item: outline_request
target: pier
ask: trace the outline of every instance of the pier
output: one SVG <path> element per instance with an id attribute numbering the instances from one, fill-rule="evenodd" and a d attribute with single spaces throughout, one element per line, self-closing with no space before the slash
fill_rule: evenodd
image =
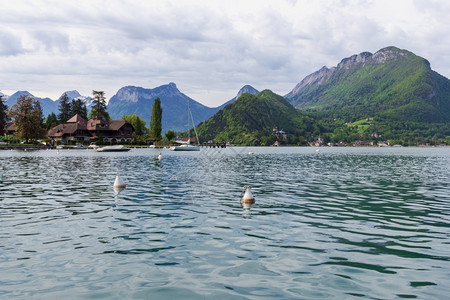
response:
<path id="1" fill-rule="evenodd" d="M 207 142 L 201 144 L 202 149 L 203 148 L 226 148 L 227 144 L 225 142 L 219 143 L 220 142 L 212 143 L 205 143 Z"/>

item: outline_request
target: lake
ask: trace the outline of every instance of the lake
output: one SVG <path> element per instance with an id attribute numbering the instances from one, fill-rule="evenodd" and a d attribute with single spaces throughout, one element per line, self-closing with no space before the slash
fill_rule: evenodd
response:
<path id="1" fill-rule="evenodd" d="M 450 295 L 450 148 L 327 148 L 297 147 L 232 147 L 225 149 L 203 149 L 199 152 L 172 152 L 167 149 L 137 149 L 124 153 L 98 153 L 91 150 L 0 151 L 0 299 L 349 299 L 353 298 L 382 299 L 406 298 L 443 299 Z M 250 209 L 243 209 L 240 200 L 244 185 L 251 185 L 256 202 Z M 118 171 L 128 187 L 116 192 L 112 186 Z M 160 151 L 163 157 L 161 161 L 156 158 Z"/>

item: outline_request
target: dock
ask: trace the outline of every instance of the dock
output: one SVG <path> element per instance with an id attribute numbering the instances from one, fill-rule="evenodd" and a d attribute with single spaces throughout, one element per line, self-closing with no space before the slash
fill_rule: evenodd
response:
<path id="1" fill-rule="evenodd" d="M 220 142 L 212 143 L 205 143 L 207 142 L 201 144 L 202 149 L 203 148 L 226 148 L 227 144 L 225 142 L 219 143 Z"/>

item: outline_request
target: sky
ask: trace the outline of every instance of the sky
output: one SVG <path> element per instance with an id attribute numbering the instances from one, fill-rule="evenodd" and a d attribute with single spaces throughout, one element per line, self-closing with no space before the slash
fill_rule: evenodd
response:
<path id="1" fill-rule="evenodd" d="M 130 85 L 151 88 L 174 82 L 182 93 L 207 106 L 217 106 L 233 98 L 241 87 L 248 84 L 259 90 L 269 89 L 280 95 L 286 95 L 306 76 L 325 66 L 330 67 L 337 65 L 343 58 L 366 51 L 373 53 L 387 46 L 393 46 L 410 51 L 430 61 L 432 69 L 450 79 L 450 0 L 270 0 L 213 0 L 180 0 L 176 1 L 154 0 L 52 0 L 0 0 L 0 91 L 8 96 L 19 90 L 26 90 L 38 97 L 49 97 L 56 101 L 65 91 L 76 90 L 89 97 L 94 89 L 104 91 L 108 100 L 122 87 Z"/>

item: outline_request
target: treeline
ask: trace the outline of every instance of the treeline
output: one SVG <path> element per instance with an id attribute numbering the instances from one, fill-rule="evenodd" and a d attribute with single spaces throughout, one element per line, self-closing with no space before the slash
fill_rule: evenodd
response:
<path id="1" fill-rule="evenodd" d="M 82 99 L 73 98 L 71 101 L 65 92 L 59 100 L 60 100 L 58 109 L 59 111 L 58 115 L 52 113 L 47 116 L 44 121 L 44 125 L 47 130 L 56 126 L 60 124 L 66 123 L 71 117 L 77 114 L 86 119 L 88 118 L 88 111 L 86 106 Z"/>
<path id="2" fill-rule="evenodd" d="M 383 114 L 371 118 L 356 110 L 353 114 L 344 112 L 295 110 L 285 99 L 266 90 L 256 95 L 246 94 L 198 126 L 198 131 L 202 141 L 229 142 L 238 145 L 255 145 L 268 146 L 277 143 L 283 145 L 307 145 L 320 139 L 324 144 L 337 144 L 350 145 L 358 141 L 368 142 L 374 145 L 381 141 L 408 146 L 425 145 L 450 145 L 450 124 L 445 122 L 437 123 L 410 121 Z M 44 120 L 40 102 L 29 95 L 22 95 L 11 108 L 7 107 L 2 95 L 0 102 L 0 134 L 3 138 L 7 122 L 14 119 L 16 127 L 16 137 L 28 142 L 32 139 L 45 139 L 48 129 L 67 121 L 77 113 L 87 120 L 95 116 L 110 120 L 103 91 L 93 91 L 93 105 L 89 113 L 85 103 L 80 99 L 70 100 L 65 93 L 60 99 L 58 114 L 51 113 Z M 163 137 L 161 131 L 162 111 L 160 98 L 155 98 L 152 108 L 150 125 L 146 128 L 146 122 L 135 114 L 121 117 L 134 126 L 133 144 L 146 144 L 150 142 L 170 142 L 176 135 L 185 136 L 185 134 L 168 130 Z M 402 111 L 403 116 L 407 116 L 407 111 Z"/>
<path id="3" fill-rule="evenodd" d="M 352 144 L 358 141 L 367 141 L 375 143 L 382 141 L 386 141 L 392 144 L 397 144 L 407 146 L 432 145 L 442 145 L 440 144 L 450 145 L 450 123 L 432 123 L 392 120 L 393 119 L 375 117 L 376 118 L 367 118 L 360 120 L 356 120 L 353 122 L 346 122 L 341 119 L 333 118 L 324 118 L 318 119 L 318 125 L 322 134 L 322 140 L 326 143 L 342 143 Z"/>
<path id="4" fill-rule="evenodd" d="M 89 112 L 83 100 L 77 98 L 70 100 L 66 93 L 61 96 L 57 114 L 53 113 L 44 118 L 40 101 L 29 95 L 23 95 L 18 98 L 16 104 L 9 108 L 7 106 L 3 95 L 0 95 L 0 132 L 1 138 L 3 141 L 7 123 L 13 120 L 16 128 L 15 134 L 15 138 L 9 140 L 22 139 L 28 144 L 31 140 L 46 139 L 48 130 L 60 124 L 64 124 L 76 114 L 87 120 L 91 119 L 94 117 L 109 120 L 111 119 L 107 111 L 106 99 L 103 91 L 97 91 L 93 90 L 93 105 Z M 146 144 L 150 141 L 154 141 L 159 142 L 163 140 L 170 142 L 176 135 L 174 131 L 170 130 L 165 133 L 164 138 L 161 135 L 162 110 L 160 98 L 156 98 L 152 107 L 151 120 L 149 128 L 146 127 L 146 122 L 135 114 L 121 117 L 122 119 L 132 124 L 134 129 L 133 138 L 135 144 Z"/>

